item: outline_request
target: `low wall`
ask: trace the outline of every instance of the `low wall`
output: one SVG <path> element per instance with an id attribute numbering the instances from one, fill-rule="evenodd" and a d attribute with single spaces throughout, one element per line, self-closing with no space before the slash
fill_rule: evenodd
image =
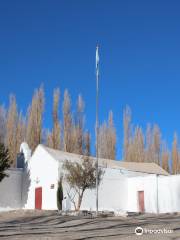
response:
<path id="1" fill-rule="evenodd" d="M 180 212 L 180 175 L 161 176 L 153 175 L 148 175 L 150 176 L 142 177 L 137 177 L 129 178 L 128 181 L 128 204 L 127 211 L 134 212 L 139 212 L 138 199 L 138 191 L 144 191 L 144 198 L 145 212 L 150 213 L 167 213 Z"/>
<path id="2" fill-rule="evenodd" d="M 165 176 L 158 177 L 158 209 L 160 213 L 161 213 L 180 212 L 180 175 L 169 175 L 171 176 L 163 177 Z"/>
<path id="3" fill-rule="evenodd" d="M 14 209 L 18 209 L 22 207 L 22 184 L 22 179 L 23 173 L 21 169 L 11 169 L 7 171 L 7 173 L 9 176 L 10 177 L 5 177 L 0 183 L 0 211 L 5 211 Z"/>

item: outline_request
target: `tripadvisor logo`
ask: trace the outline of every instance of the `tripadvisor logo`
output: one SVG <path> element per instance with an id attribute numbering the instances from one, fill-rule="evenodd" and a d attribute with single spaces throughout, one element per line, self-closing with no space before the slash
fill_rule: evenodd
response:
<path id="1" fill-rule="evenodd" d="M 135 232 L 136 235 L 142 235 L 143 233 L 143 228 L 139 227 L 136 227 Z"/>
<path id="2" fill-rule="evenodd" d="M 141 236 L 139 235 L 148 234 L 168 234 L 173 233 L 173 230 L 171 229 L 164 229 L 166 228 L 160 229 L 150 229 L 144 228 L 144 229 L 141 227 L 136 227 L 135 230 L 135 234 Z"/>

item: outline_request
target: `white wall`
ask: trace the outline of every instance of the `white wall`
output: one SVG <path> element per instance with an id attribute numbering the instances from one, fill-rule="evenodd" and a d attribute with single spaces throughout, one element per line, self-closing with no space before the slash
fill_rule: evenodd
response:
<path id="1" fill-rule="evenodd" d="M 103 179 L 99 187 L 99 210 L 120 211 L 139 212 L 138 202 L 138 198 L 137 191 L 144 191 L 145 201 L 145 211 L 151 213 L 156 213 L 157 207 L 157 193 L 156 188 L 157 184 L 156 179 L 156 175 L 151 175 L 142 173 L 130 172 L 123 171 L 119 169 L 113 169 L 107 168 L 103 177 Z M 83 201 L 82 200 L 81 210 L 87 209 L 88 210 L 96 210 L 96 190 L 86 190 L 84 194 Z M 71 206 L 73 210 L 74 209 L 72 204 Z M 135 177 L 128 177 L 133 176 Z"/>
<path id="2" fill-rule="evenodd" d="M 137 192 L 140 191 L 144 191 L 144 196 L 145 212 L 154 213 L 163 213 L 180 212 L 180 175 L 160 176 L 153 175 L 149 175 L 145 177 L 137 177 L 129 178 L 128 181 L 128 206 L 127 211 L 137 212 L 139 211 L 138 204 L 138 197 Z"/>
<path id="3" fill-rule="evenodd" d="M 99 208 L 103 210 L 113 210 L 117 211 L 121 210 L 122 211 L 126 209 L 127 199 L 127 178 L 121 173 L 119 169 L 107 169 L 106 168 L 104 177 L 99 189 L 99 198 L 100 196 L 99 203 Z"/>
<path id="4" fill-rule="evenodd" d="M 159 210 L 160 213 L 179 212 L 180 212 L 180 175 L 174 175 L 165 177 L 164 176 L 158 177 L 158 198 L 159 202 L 158 206 Z"/>
<path id="5" fill-rule="evenodd" d="M 133 212 L 137 212 L 139 211 L 138 202 L 138 196 L 137 192 L 140 191 L 144 191 L 144 196 L 145 212 L 154 213 L 163 213 L 180 212 L 180 175 L 160 176 L 152 175 L 148 175 L 150 176 L 142 177 L 129 178 L 128 181 L 128 204 L 127 211 Z"/>
<path id="6" fill-rule="evenodd" d="M 8 173 L 9 177 L 5 177 L 0 183 L 0 211 L 8 210 L 13 209 L 17 209 L 21 208 L 22 192 L 21 193 L 22 185 L 22 170 L 18 169 L 9 169 L 11 170 L 7 170 L 7 175 Z"/>
<path id="7" fill-rule="evenodd" d="M 156 213 L 157 209 L 157 182 L 156 175 L 145 175 L 147 176 L 143 176 L 128 178 L 128 200 L 127 211 L 132 212 L 139 212 L 138 199 L 138 191 L 144 191 L 144 198 L 145 212 L 152 213 Z"/>
<path id="8" fill-rule="evenodd" d="M 113 169 L 108 168 L 104 169 L 104 173 L 103 178 L 99 186 L 99 210 L 101 211 L 105 210 L 114 211 L 122 211 L 126 209 L 127 199 L 127 179 L 121 174 L 119 169 Z M 96 189 L 90 190 L 89 189 L 84 192 L 84 194 L 81 206 L 81 210 L 96 210 Z M 66 185 L 65 183 L 64 194 L 65 196 L 66 194 Z M 74 208 L 73 204 L 71 204 L 71 209 L 73 210 Z M 72 194 L 73 196 L 73 191 Z"/>

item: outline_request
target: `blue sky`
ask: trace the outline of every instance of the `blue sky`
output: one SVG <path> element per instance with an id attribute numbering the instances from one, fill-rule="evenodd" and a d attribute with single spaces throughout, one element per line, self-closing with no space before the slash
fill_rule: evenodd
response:
<path id="1" fill-rule="evenodd" d="M 26 109 L 30 101 L 34 89 L 44 83 L 46 98 L 46 106 L 44 118 L 45 127 L 51 126 L 52 90 L 56 87 L 60 87 L 61 91 L 68 87 L 74 102 L 79 92 L 82 94 L 86 103 L 86 127 L 94 133 L 95 111 L 95 47 L 98 42 L 100 46 L 100 122 L 105 119 L 110 109 L 114 112 L 115 125 L 118 132 L 118 153 L 117 158 L 121 158 L 121 151 L 123 138 L 122 125 L 122 111 L 127 103 L 132 109 L 134 124 L 139 124 L 145 128 L 148 122 L 159 124 L 165 139 L 171 144 L 174 131 L 180 132 L 180 13 L 180 1 L 146 1 L 94 0 L 34 1 L 7 0 L 0 3 L 0 103 L 7 104 L 9 93 L 16 93 L 18 104 L 22 110 Z"/>

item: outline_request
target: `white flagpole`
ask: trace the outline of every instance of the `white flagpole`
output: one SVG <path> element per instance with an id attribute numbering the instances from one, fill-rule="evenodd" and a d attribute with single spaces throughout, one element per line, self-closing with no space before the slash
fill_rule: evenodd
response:
<path id="1" fill-rule="evenodd" d="M 96 215 L 98 215 L 98 162 L 99 154 L 98 150 L 99 138 L 98 140 L 99 134 L 98 117 L 98 112 L 99 108 L 98 104 L 99 92 L 99 85 L 98 87 L 99 83 L 99 47 L 97 44 L 96 51 Z"/>

